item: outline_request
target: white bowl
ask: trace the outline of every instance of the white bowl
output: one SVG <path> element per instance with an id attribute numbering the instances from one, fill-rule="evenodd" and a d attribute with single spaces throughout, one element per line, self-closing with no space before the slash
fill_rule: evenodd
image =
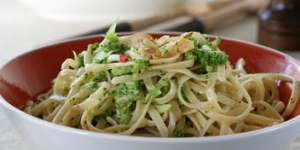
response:
<path id="1" fill-rule="evenodd" d="M 140 137 L 116 135 L 110 134 L 96 133 L 62 126 L 50 123 L 31 116 L 13 107 L 4 100 L 0 99 L 0 103 L 3 107 L 5 113 L 21 134 L 26 143 L 35 150 L 101 150 L 99 149 L 108 150 L 286 150 L 292 140 L 294 140 L 299 132 L 300 118 L 298 117 L 295 118 L 278 125 L 255 131 L 231 135 L 212 137 L 179 138 L 154 138 Z"/>
<path id="2" fill-rule="evenodd" d="M 5 113 L 20 133 L 27 144 L 35 150 L 101 150 L 99 149 L 108 150 L 285 150 L 293 140 L 297 137 L 300 132 L 300 116 L 297 116 L 283 123 L 254 131 L 231 135 L 222 136 L 206 137 L 180 138 L 139 137 L 113 134 L 98 133 L 77 129 L 67 127 L 51 123 L 34 117 L 25 113 L 13 106 L 5 100 L 0 98 L 0 106 L 2 106 Z M 238 43 L 247 45 L 253 49 L 260 49 L 277 56 L 282 56 L 290 61 L 290 65 L 299 67 L 296 60 L 281 53 L 268 48 L 257 45 L 226 38 L 222 38 L 226 41 L 233 41 L 233 43 Z M 94 37 L 72 40 L 72 46 L 77 45 L 74 43 L 87 43 L 99 38 L 94 36 Z M 62 48 L 63 42 L 55 45 L 61 47 L 60 51 L 64 49 L 68 49 L 71 47 Z M 35 82 L 30 82 L 31 86 L 35 85 Z M 8 74 L 12 75 L 11 69 Z M 45 49 L 50 48 L 49 44 Z M 39 52 L 39 50 L 32 52 L 35 53 Z M 0 84 L 0 89 L 4 86 Z M 51 57 L 55 56 L 52 52 Z M 296 73 L 300 72 L 298 69 Z M 66 43 L 71 43 L 67 41 Z"/>
<path id="3" fill-rule="evenodd" d="M 84 20 L 93 21 L 113 21 L 117 19 L 131 19 L 144 17 L 148 15 L 156 14 L 157 12 L 162 13 L 170 10 L 179 4 L 183 0 L 18 0 L 31 8 L 40 16 L 52 19 L 59 20 L 71 20 L 80 21 Z"/>

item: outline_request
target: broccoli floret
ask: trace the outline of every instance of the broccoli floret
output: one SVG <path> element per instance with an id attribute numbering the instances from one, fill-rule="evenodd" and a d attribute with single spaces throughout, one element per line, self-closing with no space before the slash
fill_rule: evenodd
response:
<path id="1" fill-rule="evenodd" d="M 167 54 L 168 53 L 168 49 L 164 48 L 161 48 L 159 49 L 161 53 L 163 56 Z"/>
<path id="2" fill-rule="evenodd" d="M 110 109 L 100 114 L 101 119 L 102 118 L 111 117 L 113 116 L 113 111 Z"/>
<path id="3" fill-rule="evenodd" d="M 97 82 L 93 81 L 91 81 L 87 83 L 83 86 L 85 87 L 89 89 L 89 90 L 93 92 L 97 90 L 98 86 Z"/>
<path id="4" fill-rule="evenodd" d="M 96 126 L 99 120 L 104 119 L 108 117 L 113 117 L 114 113 L 112 109 L 110 108 L 108 109 L 104 112 L 98 115 L 93 118 L 92 123 L 95 127 Z"/>
<path id="5" fill-rule="evenodd" d="M 196 32 L 193 32 L 190 38 L 189 38 L 192 42 L 193 40 L 194 46 L 195 48 L 199 48 L 203 45 L 208 43 L 209 41 L 207 37 L 207 35 Z"/>
<path id="6" fill-rule="evenodd" d="M 97 52 L 94 56 L 92 62 L 93 60 L 93 64 L 94 63 L 102 64 L 107 62 L 107 60 L 108 56 L 112 53 L 104 51 L 101 51 Z"/>
<path id="7" fill-rule="evenodd" d="M 93 63 L 106 63 L 106 60 L 109 55 L 113 53 L 123 53 L 127 48 L 127 46 L 121 42 L 115 31 L 116 29 L 116 24 L 113 24 L 108 31 L 105 36 L 104 40 L 98 45 L 91 45 L 90 49 L 92 49 L 96 48 L 93 59 Z"/>
<path id="8" fill-rule="evenodd" d="M 92 43 L 94 44 L 89 44 L 87 48 L 87 52 L 93 54 L 93 51 L 97 49 L 99 47 L 99 43 Z"/>
<path id="9" fill-rule="evenodd" d="M 228 58 L 229 57 L 225 54 L 219 51 L 212 51 L 200 50 L 196 50 L 195 53 L 197 58 L 196 63 L 206 66 L 208 65 L 211 66 L 225 64 L 227 62 Z"/>
<path id="10" fill-rule="evenodd" d="M 132 61 L 135 63 L 131 66 L 127 66 L 115 68 L 111 69 L 111 71 L 112 75 L 117 76 L 129 74 L 136 73 L 140 73 L 146 69 L 147 69 L 150 64 L 149 60 L 145 60 L 139 59 Z"/>
<path id="11" fill-rule="evenodd" d="M 221 39 L 220 37 L 216 37 L 216 38 L 214 41 L 206 43 L 205 45 L 199 46 L 197 47 L 193 50 L 185 53 L 184 55 L 184 59 L 187 60 L 191 60 L 191 59 L 195 60 L 195 64 L 199 66 L 202 73 L 211 72 L 215 71 L 217 65 L 224 65 L 228 60 L 228 56 L 217 48 L 219 43 L 220 45 Z"/>
<path id="12" fill-rule="evenodd" d="M 174 134 L 176 137 L 184 137 L 185 136 L 185 132 L 186 124 L 185 126 L 186 122 L 186 118 L 181 118 L 183 119 L 180 119 L 175 127 Z"/>
<path id="13" fill-rule="evenodd" d="M 88 82 L 80 87 L 80 90 L 73 95 L 70 99 L 69 103 L 72 105 L 74 105 L 80 102 L 90 96 L 90 94 L 91 94 L 97 90 L 98 86 L 99 85 L 95 82 L 93 81 L 89 81 L 91 82 Z"/>
<path id="14" fill-rule="evenodd" d="M 156 110 L 160 113 L 163 114 L 161 113 L 166 113 L 167 112 L 171 109 L 172 105 L 170 104 L 164 104 L 162 105 L 155 105 Z"/>
<path id="15" fill-rule="evenodd" d="M 137 59 L 138 60 L 134 60 L 134 64 L 132 69 L 133 73 L 139 73 L 143 71 L 148 68 L 148 67 L 150 64 L 149 60 Z"/>
<path id="16" fill-rule="evenodd" d="M 93 79 L 93 81 L 98 82 L 104 81 L 108 79 L 107 78 L 106 72 L 102 71 L 104 72 L 100 72 L 96 74 L 95 75 Z"/>
<path id="17" fill-rule="evenodd" d="M 211 72 L 215 71 L 215 67 L 219 65 L 223 65 L 227 62 L 228 58 L 228 56 L 220 51 L 214 51 L 200 50 L 196 50 L 195 52 L 197 59 L 196 58 L 196 63 L 199 64 L 201 69 L 203 70 L 203 69 L 207 72 Z"/>
<path id="18" fill-rule="evenodd" d="M 155 98 L 166 94 L 168 91 L 170 87 L 169 82 L 169 81 L 165 79 L 162 80 L 161 80 L 155 85 L 154 89 L 150 90 L 148 94 L 146 96 L 144 100 L 144 103 L 147 103 L 151 98 Z"/>
<path id="19" fill-rule="evenodd" d="M 116 24 L 113 24 L 110 28 L 106 34 L 105 38 L 101 44 L 100 44 L 98 49 L 102 50 L 106 52 L 111 52 L 111 51 L 115 53 L 121 53 L 125 51 L 127 47 L 121 42 L 117 35 L 115 31 L 116 29 Z"/>
<path id="20" fill-rule="evenodd" d="M 187 51 L 189 52 L 184 53 L 184 60 L 196 60 L 196 55 L 191 51 Z"/>
<path id="21" fill-rule="evenodd" d="M 122 75 L 131 74 L 132 72 L 132 66 L 123 66 L 125 67 L 120 67 L 111 69 L 111 72 L 113 76 L 118 76 Z"/>
<path id="22" fill-rule="evenodd" d="M 174 135 L 177 137 L 184 137 L 185 136 L 184 131 L 184 129 L 180 127 L 176 127 L 174 131 Z"/>
<path id="23" fill-rule="evenodd" d="M 84 60 L 83 53 L 79 53 L 78 55 L 74 52 L 73 51 L 74 55 L 75 65 L 75 69 L 78 69 L 84 66 Z"/>
<path id="24" fill-rule="evenodd" d="M 221 37 L 217 36 L 214 41 L 211 42 L 211 46 L 216 50 L 218 46 L 221 42 Z"/>
<path id="25" fill-rule="evenodd" d="M 212 72 L 214 71 L 216 66 L 218 65 L 222 65 L 226 63 L 228 59 L 228 56 L 225 54 L 219 51 L 213 51 L 203 50 L 199 49 L 201 50 L 196 50 L 192 52 L 187 52 L 184 54 L 184 58 L 185 60 L 189 60 L 194 59 L 196 64 L 200 66 L 200 68 L 206 72 Z"/>
<path id="26" fill-rule="evenodd" d="M 132 114 L 133 109 L 135 105 L 134 105 L 138 98 L 139 100 L 140 96 L 140 81 L 128 81 L 130 82 L 125 82 L 127 83 L 117 85 L 113 91 L 113 95 L 115 103 L 116 111 L 117 114 L 116 115 L 118 122 L 122 124 L 126 124 L 130 121 Z"/>

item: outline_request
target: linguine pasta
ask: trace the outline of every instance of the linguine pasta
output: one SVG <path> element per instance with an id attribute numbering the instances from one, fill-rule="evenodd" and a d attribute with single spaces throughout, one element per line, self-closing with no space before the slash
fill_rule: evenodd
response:
<path id="1" fill-rule="evenodd" d="M 113 25 L 101 43 L 90 44 L 86 50 L 79 54 L 74 54 L 74 59 L 69 58 L 64 61 L 50 91 L 39 96 L 37 101 L 28 103 L 25 111 L 32 115 L 57 124 L 103 133 L 116 133 L 126 135 L 170 137 L 209 136 L 232 134 L 255 130 L 283 122 L 285 117 L 289 116 L 294 109 L 298 99 L 298 84 L 295 79 L 287 75 L 278 73 L 261 73 L 249 74 L 244 70 L 245 61 L 241 58 L 233 68 L 229 63 L 227 55 L 218 48 L 220 37 L 211 42 L 206 35 L 194 32 L 185 33 L 176 37 L 164 36 L 156 39 L 147 34 L 139 33 L 127 36 L 119 37 L 114 33 L 115 25 Z M 277 85 L 279 81 L 289 82 L 292 86 L 292 92 L 287 106 L 279 100 L 279 93 Z"/>

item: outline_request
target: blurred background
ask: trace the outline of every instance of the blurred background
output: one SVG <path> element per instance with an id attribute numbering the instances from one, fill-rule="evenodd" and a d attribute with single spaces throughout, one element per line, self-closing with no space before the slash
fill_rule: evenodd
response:
<path id="1" fill-rule="evenodd" d="M 1 0 L 0 3 L 0 50 L 1 53 L 0 58 L 2 64 L 17 55 L 40 45 L 50 42 L 88 32 L 108 25 L 113 21 L 127 21 L 139 19 L 142 19 L 153 16 L 161 16 L 176 9 L 185 4 L 191 4 L 198 7 L 192 10 L 199 11 L 200 15 L 202 11 L 208 9 L 202 6 L 210 0 L 207 0 L 134 0 L 51 0 Z M 248 17 L 236 18 L 238 20 L 224 27 L 219 27 L 212 30 L 208 33 L 227 36 L 249 41 L 254 42 L 256 41 L 256 17 L 252 15 Z M 173 19 L 167 20 L 139 30 L 154 31 L 162 31 L 171 25 L 179 25 L 183 23 L 187 20 L 187 17 L 176 17 Z M 226 20 L 223 19 L 217 22 L 223 22 Z"/>
<path id="2" fill-rule="evenodd" d="M 58 41 L 64 39 L 86 35 L 103 33 L 106 27 L 116 20 L 119 24 L 118 31 L 145 31 L 149 32 L 162 31 L 199 31 L 211 34 L 224 36 L 261 44 L 276 48 L 300 60 L 299 45 L 300 41 L 299 32 L 300 22 L 299 4 L 299 0 L 272 0 L 272 4 L 269 0 L 0 0 L 0 67 L 14 57 L 46 43 Z M 5 120 L 4 116 L 0 112 L 0 150 L 28 150 L 18 135 Z M 300 143 L 295 142 L 291 145 L 291 149 L 300 149 Z M 294 36 L 289 36 L 292 30 Z M 287 21 L 288 25 L 281 23 L 286 23 Z M 280 34 L 276 33 L 280 30 Z"/>

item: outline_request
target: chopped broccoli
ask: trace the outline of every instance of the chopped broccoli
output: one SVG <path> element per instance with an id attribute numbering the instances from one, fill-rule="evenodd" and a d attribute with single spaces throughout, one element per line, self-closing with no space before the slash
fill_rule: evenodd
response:
<path id="1" fill-rule="evenodd" d="M 107 78 L 106 72 L 102 71 L 103 72 L 99 72 L 96 74 L 95 75 L 93 79 L 94 82 L 98 82 L 105 81 Z"/>
<path id="2" fill-rule="evenodd" d="M 69 103 L 72 105 L 74 105 L 80 102 L 88 97 L 89 97 L 89 95 L 97 90 L 98 86 L 99 85 L 95 82 L 93 81 L 89 81 L 91 82 L 88 82 L 79 88 L 81 89 L 71 97 Z"/>
<path id="3" fill-rule="evenodd" d="M 163 93 L 161 92 L 160 88 L 155 88 L 149 91 L 149 95 L 153 97 L 157 97 Z"/>
<path id="4" fill-rule="evenodd" d="M 174 134 L 176 137 L 184 137 L 185 135 L 185 130 L 186 126 L 185 128 L 186 118 L 181 118 L 183 119 L 180 119 L 175 127 Z"/>
<path id="5" fill-rule="evenodd" d="M 185 136 L 184 131 L 184 129 L 180 127 L 176 127 L 174 131 L 174 135 L 177 137 L 184 137 Z"/>
<path id="6" fill-rule="evenodd" d="M 205 73 L 207 72 L 211 72 L 215 71 L 216 67 L 216 66 L 225 64 L 228 60 L 228 56 L 224 53 L 219 50 L 218 49 L 217 45 L 221 42 L 221 38 L 220 37 L 216 37 L 216 38 L 214 41 L 206 43 L 206 44 L 197 47 L 192 51 L 187 52 L 184 54 L 184 58 L 185 60 L 189 60 L 194 59 L 196 64 L 199 65 L 201 72 Z"/>
<path id="7" fill-rule="evenodd" d="M 218 46 L 221 42 L 221 37 L 217 36 L 214 41 L 211 42 L 212 47 L 215 49 L 217 49 Z"/>
<path id="8" fill-rule="evenodd" d="M 193 32 L 190 38 L 189 38 L 192 42 L 193 40 L 194 46 L 195 48 L 199 48 L 203 45 L 208 43 L 209 41 L 206 35 L 204 34 L 199 33 L 197 32 Z"/>
<path id="9" fill-rule="evenodd" d="M 111 72 L 113 76 L 118 76 L 122 75 L 131 74 L 132 72 L 132 66 L 123 66 L 125 67 L 120 67 L 111 69 Z"/>
<path id="10" fill-rule="evenodd" d="M 155 107 L 159 113 L 164 113 L 168 112 L 171 108 L 171 104 L 165 104 L 161 105 L 155 105 Z"/>
<path id="11" fill-rule="evenodd" d="M 146 69 L 150 65 L 149 60 L 146 60 L 139 59 L 132 61 L 135 63 L 131 66 L 127 66 L 115 68 L 111 69 L 111 71 L 112 75 L 117 76 L 128 74 L 136 73 L 140 73 Z"/>
<path id="12" fill-rule="evenodd" d="M 108 57 L 111 53 L 109 52 L 104 51 L 100 51 L 96 53 L 93 58 L 93 63 L 98 63 L 99 64 L 106 63 L 106 61 Z"/>
<path id="13" fill-rule="evenodd" d="M 228 58 L 229 57 L 225 54 L 219 51 L 210 51 L 200 50 L 196 50 L 195 53 L 197 58 L 196 63 L 206 66 L 209 65 L 218 65 L 225 64 L 227 62 Z"/>
<path id="14" fill-rule="evenodd" d="M 160 82 L 159 80 L 157 84 L 156 84 L 154 89 L 150 91 L 150 93 L 151 95 L 157 97 L 155 96 L 160 96 L 162 94 L 166 94 L 167 90 L 168 92 L 169 86 L 169 81 L 166 79 L 161 79 Z M 155 92 L 155 91 L 159 91 L 160 92 Z M 154 92 L 151 92 L 152 91 Z M 154 94 L 151 94 L 152 93 Z"/>
<path id="15" fill-rule="evenodd" d="M 87 48 L 87 52 L 93 54 L 93 51 L 97 49 L 99 46 L 99 44 L 97 43 L 92 43 L 94 44 L 89 44 Z"/>
<path id="16" fill-rule="evenodd" d="M 166 94 L 168 92 L 169 88 L 170 84 L 169 86 L 169 81 L 165 79 L 160 80 L 157 84 L 156 84 L 154 89 L 150 90 L 148 94 L 147 94 L 145 99 L 144 102 L 145 103 L 147 103 L 151 98 L 155 98 Z"/>
<path id="17" fill-rule="evenodd" d="M 97 82 L 93 81 L 91 81 L 87 83 L 83 86 L 85 87 L 89 89 L 89 90 L 93 92 L 97 90 L 98 86 Z"/>
<path id="18" fill-rule="evenodd" d="M 199 64 L 201 69 L 206 71 L 207 72 L 211 72 L 215 71 L 215 67 L 218 65 L 222 65 L 226 63 L 228 59 L 228 56 L 220 51 L 213 51 L 201 50 L 197 50 L 193 53 L 195 53 L 197 58 L 196 61 L 196 63 Z"/>
<path id="19" fill-rule="evenodd" d="M 75 65 L 75 69 L 78 69 L 84 66 L 84 60 L 83 53 L 79 53 L 78 55 L 74 52 L 73 51 L 74 55 L 74 59 L 76 64 Z"/>
<path id="20" fill-rule="evenodd" d="M 149 60 L 137 59 L 138 60 L 134 60 L 134 64 L 132 69 L 133 73 L 139 73 L 143 71 L 148 68 L 148 67 L 150 64 Z"/>
<path id="21" fill-rule="evenodd" d="M 114 113 L 112 110 L 113 109 L 107 109 L 106 111 L 98 115 L 93 118 L 92 123 L 95 127 L 96 126 L 99 120 L 104 119 L 107 117 L 112 117 Z"/>
<path id="22" fill-rule="evenodd" d="M 114 97 L 117 116 L 116 116 L 119 123 L 123 124 L 127 124 L 130 120 L 135 102 L 140 98 L 140 81 L 128 81 L 130 82 L 125 82 L 127 83 L 117 85 L 113 91 L 113 97 Z"/>
<path id="23" fill-rule="evenodd" d="M 168 49 L 164 48 L 161 48 L 159 49 L 162 55 L 166 55 L 168 53 Z"/>
<path id="24" fill-rule="evenodd" d="M 102 50 L 106 52 L 111 52 L 111 51 L 115 53 L 121 53 L 126 50 L 127 47 L 121 42 L 117 35 L 115 31 L 116 29 L 116 24 L 113 24 L 110 28 L 106 34 L 105 38 L 102 43 L 100 43 L 98 50 Z"/>
<path id="25" fill-rule="evenodd" d="M 93 63 L 106 63 L 106 60 L 109 55 L 113 53 L 123 53 L 127 48 L 127 46 L 121 42 L 115 31 L 116 29 L 116 24 L 113 24 L 108 31 L 105 36 L 104 40 L 98 45 L 92 45 L 91 44 L 90 49 L 92 49 L 96 48 L 95 53 L 94 51 Z"/>
<path id="26" fill-rule="evenodd" d="M 113 111 L 110 109 L 107 110 L 99 115 L 99 117 L 104 118 L 108 117 L 112 117 L 113 115 Z"/>
<path id="27" fill-rule="evenodd" d="M 191 51 L 187 51 L 189 52 L 184 53 L 184 60 L 194 60 L 192 59 L 196 60 L 196 55 Z"/>

